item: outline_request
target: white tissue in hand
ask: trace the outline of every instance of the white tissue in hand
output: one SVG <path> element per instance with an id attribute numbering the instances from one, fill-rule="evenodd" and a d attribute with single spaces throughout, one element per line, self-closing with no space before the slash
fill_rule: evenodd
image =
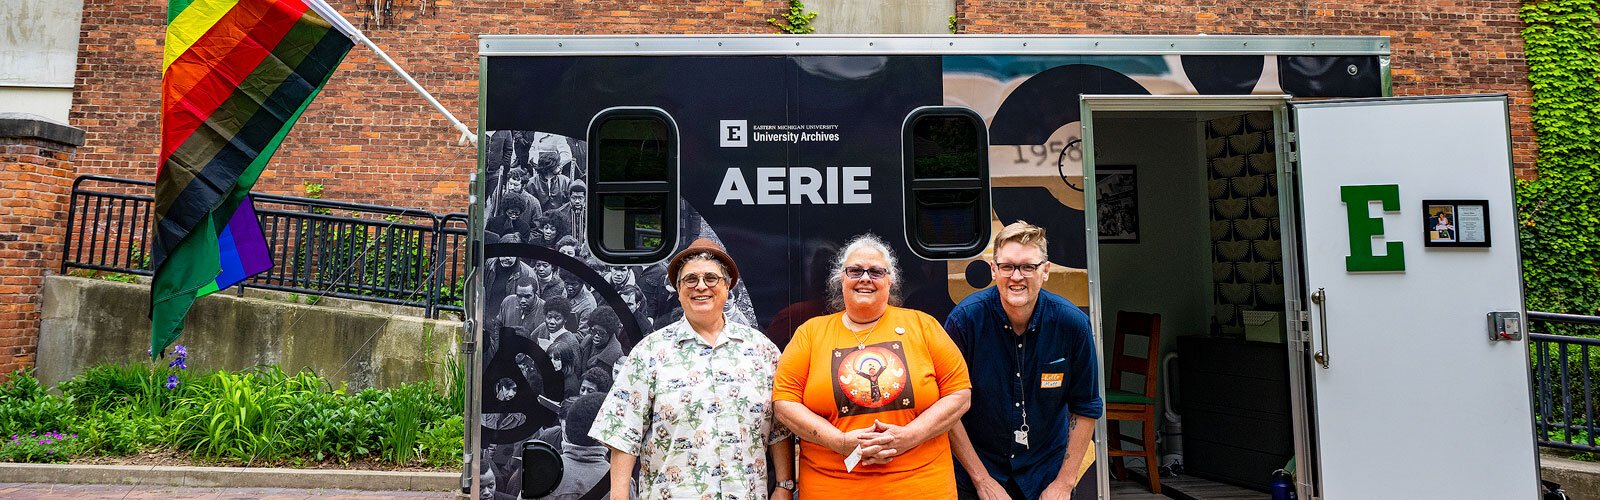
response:
<path id="1" fill-rule="evenodd" d="M 853 468 L 861 461 L 860 446 L 857 446 L 851 453 L 851 454 L 844 459 L 844 464 L 846 468 L 847 472 L 853 472 Z"/>

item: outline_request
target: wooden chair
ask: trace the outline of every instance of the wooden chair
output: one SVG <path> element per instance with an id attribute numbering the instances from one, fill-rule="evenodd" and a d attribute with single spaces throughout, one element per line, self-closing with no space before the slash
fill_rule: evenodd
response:
<path id="1" fill-rule="evenodd" d="M 1160 342 L 1160 314 L 1118 311 L 1116 320 L 1114 350 L 1110 356 L 1110 369 L 1107 373 L 1105 409 L 1109 438 L 1108 453 L 1115 477 L 1126 479 L 1126 469 L 1120 457 L 1141 457 L 1145 460 L 1151 493 L 1160 494 L 1159 462 L 1155 439 L 1155 429 L 1157 421 L 1156 400 Z M 1143 336 L 1148 338 L 1148 346 L 1145 358 L 1126 355 L 1125 350 L 1128 336 Z M 1141 421 L 1142 436 L 1123 436 L 1118 422 L 1124 420 Z M 1123 374 L 1141 374 L 1144 382 L 1143 387 L 1135 387 L 1130 390 L 1122 387 Z M 1124 450 L 1124 441 L 1137 444 L 1142 450 Z"/>

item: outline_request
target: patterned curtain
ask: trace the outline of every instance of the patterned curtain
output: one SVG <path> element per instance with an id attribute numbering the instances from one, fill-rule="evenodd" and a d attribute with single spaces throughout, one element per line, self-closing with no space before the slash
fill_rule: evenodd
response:
<path id="1" fill-rule="evenodd" d="M 1270 112 L 1256 112 L 1206 121 L 1205 145 L 1209 170 L 1208 192 L 1211 205 L 1211 236 L 1213 247 L 1214 314 L 1213 333 L 1228 337 L 1243 338 L 1244 332 L 1243 311 L 1281 311 L 1284 297 L 1275 153 L 1272 130 L 1273 120 Z"/>

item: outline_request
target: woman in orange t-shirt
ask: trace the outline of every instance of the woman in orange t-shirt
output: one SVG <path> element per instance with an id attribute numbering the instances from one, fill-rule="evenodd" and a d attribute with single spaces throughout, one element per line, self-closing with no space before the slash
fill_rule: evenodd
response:
<path id="1" fill-rule="evenodd" d="M 842 305 L 844 312 L 813 318 L 799 328 L 778 361 L 773 398 L 777 418 L 802 439 L 797 493 L 800 499 L 839 499 L 846 495 L 871 494 L 880 499 L 934 500 L 956 497 L 954 470 L 947 433 L 970 405 L 970 385 L 967 369 L 960 352 L 937 320 L 921 311 L 889 306 L 897 272 L 893 252 L 878 237 L 868 234 L 853 238 L 840 253 L 829 282 L 836 308 Z M 860 461 L 851 469 L 846 466 L 855 456 Z"/>

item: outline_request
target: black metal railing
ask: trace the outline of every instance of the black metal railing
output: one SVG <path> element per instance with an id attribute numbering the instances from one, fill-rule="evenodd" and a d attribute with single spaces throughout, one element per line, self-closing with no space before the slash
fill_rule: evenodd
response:
<path id="1" fill-rule="evenodd" d="M 1540 446 L 1582 451 L 1600 451 L 1600 426 L 1595 422 L 1600 385 L 1600 317 L 1530 311 L 1527 316 L 1531 324 L 1564 329 L 1568 334 L 1529 333 L 1529 344 L 1532 369 L 1532 393 L 1534 409 L 1534 429 Z"/>
<path id="2" fill-rule="evenodd" d="M 460 312 L 468 231 L 466 213 L 439 215 L 427 211 L 386 206 L 252 193 L 258 218 L 272 255 L 274 267 L 243 282 L 240 286 L 303 294 L 309 298 L 335 297 L 424 308 L 424 315 L 435 318 L 440 311 Z M 79 176 L 73 184 L 61 272 L 77 269 L 149 276 L 151 242 L 148 237 L 154 214 L 153 182 L 101 176 Z"/>

